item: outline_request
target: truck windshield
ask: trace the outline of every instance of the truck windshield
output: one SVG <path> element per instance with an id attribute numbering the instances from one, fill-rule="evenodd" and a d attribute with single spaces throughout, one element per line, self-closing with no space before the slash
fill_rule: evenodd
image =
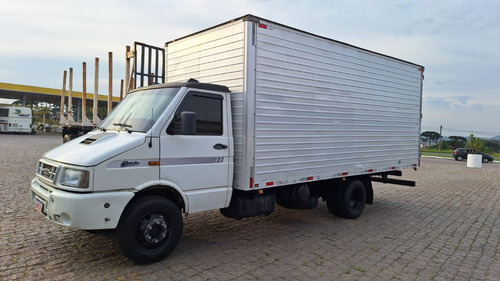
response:
<path id="1" fill-rule="evenodd" d="M 133 92 L 126 96 L 101 124 L 100 127 L 106 130 L 123 130 L 139 132 L 148 132 L 173 99 L 180 88 L 161 88 L 159 89 L 149 89 Z"/>

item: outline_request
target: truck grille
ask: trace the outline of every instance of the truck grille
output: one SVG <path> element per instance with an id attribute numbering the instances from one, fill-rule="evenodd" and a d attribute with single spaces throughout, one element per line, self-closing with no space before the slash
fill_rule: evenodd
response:
<path id="1" fill-rule="evenodd" d="M 54 166 L 40 161 L 38 164 L 36 174 L 44 178 L 53 182 L 56 176 L 57 170 L 57 166 Z"/>

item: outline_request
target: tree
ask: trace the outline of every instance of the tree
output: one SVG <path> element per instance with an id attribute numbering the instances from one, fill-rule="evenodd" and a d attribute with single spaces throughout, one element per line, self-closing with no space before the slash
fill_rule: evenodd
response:
<path id="1" fill-rule="evenodd" d="M 467 138 L 460 136 L 450 136 L 449 139 L 456 141 L 461 141 L 465 143 L 467 140 Z"/>
<path id="2" fill-rule="evenodd" d="M 431 141 L 434 141 L 437 145 L 437 141 L 440 140 L 441 136 L 438 132 L 432 131 L 426 131 L 422 133 L 421 136 L 426 137 L 429 141 L 429 146 L 431 146 Z"/>
<path id="3" fill-rule="evenodd" d="M 477 154 L 478 152 L 484 148 L 484 144 L 483 140 L 477 137 L 476 137 L 472 134 L 471 134 L 467 143 L 467 146 L 471 149 L 473 154 Z"/>
<path id="4" fill-rule="evenodd" d="M 454 149 L 464 147 L 467 141 L 467 138 L 460 136 L 451 136 L 449 137 L 450 141 L 448 141 L 448 145 Z"/>
<path id="5" fill-rule="evenodd" d="M 485 147 L 488 148 L 488 149 L 486 149 L 485 148 L 486 152 L 488 152 L 488 150 L 493 153 L 493 152 L 498 153 L 500 152 L 500 141 L 498 140 L 485 140 Z"/>

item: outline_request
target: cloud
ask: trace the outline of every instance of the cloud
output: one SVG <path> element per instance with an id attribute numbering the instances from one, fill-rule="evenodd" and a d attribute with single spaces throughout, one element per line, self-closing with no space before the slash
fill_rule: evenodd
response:
<path id="1" fill-rule="evenodd" d="M 486 100 L 479 100 L 473 96 L 450 95 L 441 97 L 423 97 L 423 109 L 422 130 L 438 130 L 441 125 L 447 128 L 453 128 L 459 132 L 481 132 L 480 136 L 488 137 L 500 135 L 500 125 L 497 123 L 500 118 L 500 104 Z M 457 134 L 457 132 L 449 132 L 443 134 Z"/>
<path id="2" fill-rule="evenodd" d="M 465 111 L 463 110 L 470 111 L 481 111 L 485 109 L 486 105 L 478 103 L 472 96 L 449 96 L 445 97 L 424 97 L 423 99 L 424 107 L 427 106 L 438 109 L 443 110 L 452 110 Z"/>

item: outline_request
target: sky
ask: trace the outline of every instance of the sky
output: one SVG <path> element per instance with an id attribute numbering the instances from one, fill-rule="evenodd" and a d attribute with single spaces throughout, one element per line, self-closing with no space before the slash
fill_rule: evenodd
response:
<path id="1" fill-rule="evenodd" d="M 500 134 L 500 1 L 494 0 L 420 0 L 375 0 L 371 1 L 305 0 L 174 0 L 87 0 L 83 1 L 35 0 L 0 0 L 0 82 L 62 89 L 63 71 L 72 67 L 74 71 L 73 91 L 82 91 L 82 62 L 87 62 L 87 92 L 93 92 L 94 57 L 100 57 L 100 94 L 108 94 L 108 52 L 113 52 L 113 95 L 119 96 L 120 81 L 125 75 L 125 46 L 137 41 L 160 47 L 166 42 L 247 14 L 251 14 L 305 31 L 425 66 L 423 94 L 423 108 L 422 131 L 439 131 L 441 125 L 443 136 L 473 134 L 489 138 Z"/>

